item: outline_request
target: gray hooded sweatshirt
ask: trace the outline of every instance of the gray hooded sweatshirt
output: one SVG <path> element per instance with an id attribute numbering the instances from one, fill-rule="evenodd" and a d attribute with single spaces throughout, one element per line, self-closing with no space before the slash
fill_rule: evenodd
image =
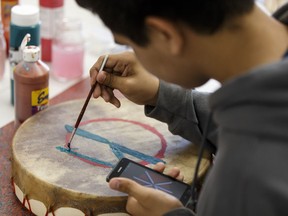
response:
<path id="1" fill-rule="evenodd" d="M 146 106 L 145 111 L 146 115 L 167 123 L 171 132 L 196 143 L 200 143 L 207 118 L 212 111 L 212 121 L 209 125 L 207 139 L 217 150 L 214 164 L 205 180 L 197 206 L 197 216 L 288 216 L 288 58 L 276 63 L 255 68 L 247 73 L 223 84 L 221 88 L 212 94 L 203 93 L 192 90 L 186 90 L 176 85 L 160 82 L 159 96 L 156 107 Z M 166 216 L 179 215 L 194 215 L 188 208 L 179 208 L 165 214 Z"/>

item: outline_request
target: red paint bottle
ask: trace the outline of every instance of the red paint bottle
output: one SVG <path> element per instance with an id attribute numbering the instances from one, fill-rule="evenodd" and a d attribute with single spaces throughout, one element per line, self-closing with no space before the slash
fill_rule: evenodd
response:
<path id="1" fill-rule="evenodd" d="M 50 62 L 52 53 L 51 52 L 52 47 L 53 39 L 55 36 L 56 22 L 60 21 L 63 19 L 64 13 L 64 0 L 39 0 L 40 9 L 41 31 L 41 42 L 42 60 L 45 61 Z"/>
<path id="2" fill-rule="evenodd" d="M 23 60 L 16 67 L 14 72 L 15 92 L 15 127 L 18 128 L 18 126 L 31 116 L 44 109 L 48 106 L 49 96 L 49 68 L 45 63 L 40 60 L 40 48 L 36 46 L 26 46 L 23 50 Z"/>

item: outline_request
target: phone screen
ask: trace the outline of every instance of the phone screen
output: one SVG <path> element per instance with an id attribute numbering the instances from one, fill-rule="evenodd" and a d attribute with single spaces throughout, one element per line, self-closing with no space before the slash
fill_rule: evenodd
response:
<path id="1" fill-rule="evenodd" d="M 144 186 L 160 190 L 174 196 L 185 203 L 189 196 L 190 197 L 191 193 L 191 189 L 190 185 L 160 173 L 154 170 L 144 166 L 125 158 L 123 158 L 108 177 L 108 182 L 109 179 L 117 176 L 121 177 L 125 177 L 131 179 Z"/>

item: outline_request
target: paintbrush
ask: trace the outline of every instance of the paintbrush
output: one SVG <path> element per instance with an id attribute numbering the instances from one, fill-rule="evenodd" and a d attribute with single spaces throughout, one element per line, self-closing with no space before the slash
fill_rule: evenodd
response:
<path id="1" fill-rule="evenodd" d="M 79 115 L 76 122 L 73 130 L 69 141 L 67 145 L 70 151 L 71 147 L 70 148 L 71 144 L 73 138 L 80 123 L 84 114 L 91 97 L 96 87 L 97 83 L 95 80 L 95 83 L 92 85 L 88 95 L 83 106 Z M 108 55 L 105 55 L 105 56 L 99 70 L 99 72 L 103 70 L 106 63 L 108 59 Z"/>

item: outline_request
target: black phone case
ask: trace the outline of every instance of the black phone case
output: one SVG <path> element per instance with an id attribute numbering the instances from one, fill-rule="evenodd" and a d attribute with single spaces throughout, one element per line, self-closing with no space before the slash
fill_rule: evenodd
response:
<path id="1" fill-rule="evenodd" d="M 106 179 L 107 183 L 108 182 L 113 178 L 116 177 L 120 177 L 122 173 L 126 168 L 129 163 L 131 163 L 144 168 L 145 169 L 164 177 L 165 178 L 170 180 L 174 182 L 177 182 L 181 184 L 186 186 L 186 188 L 181 197 L 179 198 L 178 196 L 178 199 L 182 202 L 184 206 L 187 206 L 191 201 L 191 197 L 192 191 L 191 186 L 174 178 L 164 174 L 156 171 L 150 168 L 133 161 L 127 158 L 122 158 L 107 176 Z"/>

